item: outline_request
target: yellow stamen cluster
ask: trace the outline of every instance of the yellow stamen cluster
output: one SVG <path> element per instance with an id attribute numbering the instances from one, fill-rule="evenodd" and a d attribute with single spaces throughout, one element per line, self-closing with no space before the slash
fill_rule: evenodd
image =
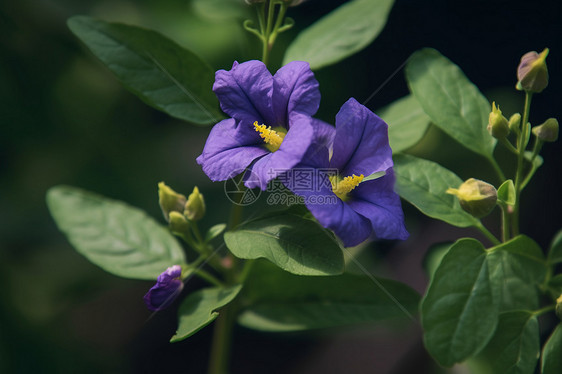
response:
<path id="1" fill-rule="evenodd" d="M 259 132 L 260 137 L 263 138 L 264 142 L 266 143 L 266 147 L 272 152 L 277 151 L 281 145 L 283 141 L 285 134 L 281 132 L 279 133 L 276 131 L 271 129 L 271 127 L 267 127 L 263 124 L 259 126 L 257 120 L 253 124 L 255 131 Z"/>
<path id="2" fill-rule="evenodd" d="M 330 179 L 332 186 L 333 191 L 339 198 L 343 200 L 347 200 L 347 194 L 357 187 L 364 179 L 364 175 L 362 174 L 358 176 L 354 174 L 352 176 L 348 176 L 342 179 L 340 179 L 336 176 L 331 177 Z"/>

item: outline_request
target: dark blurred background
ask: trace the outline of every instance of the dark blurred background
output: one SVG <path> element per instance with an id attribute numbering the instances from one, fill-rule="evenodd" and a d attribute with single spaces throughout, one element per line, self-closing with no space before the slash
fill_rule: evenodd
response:
<path id="1" fill-rule="evenodd" d="M 152 282 L 131 281 L 109 275 L 76 253 L 57 229 L 48 212 L 44 200 L 47 188 L 59 184 L 75 185 L 140 207 L 161 221 L 155 188 L 160 180 L 187 194 L 197 184 L 207 198 L 209 212 L 204 227 L 228 219 L 227 202 L 220 183 L 212 184 L 195 163 L 209 130 L 175 120 L 150 108 L 122 88 L 116 78 L 82 46 L 66 27 L 66 18 L 78 14 L 154 28 L 203 57 L 215 68 L 229 68 L 234 60 L 243 61 L 260 57 L 257 39 L 241 30 L 242 20 L 255 15 L 239 0 L 3 0 L 0 4 L 0 373 L 125 372 L 205 372 L 212 328 L 207 328 L 188 340 L 174 345 L 167 343 L 176 326 L 175 307 L 151 317 L 141 299 Z M 383 32 L 373 44 L 354 56 L 316 73 L 323 99 L 318 117 L 330 122 L 350 95 L 363 102 L 419 48 L 432 46 L 456 63 L 490 100 L 498 102 L 506 116 L 522 110 L 523 94 L 514 90 L 516 66 L 524 52 L 549 47 L 550 86 L 534 98 L 530 121 L 535 125 L 562 114 L 562 10 L 560 1 L 457 1 L 397 0 Z M 234 345 L 233 373 L 395 373 L 432 372 L 436 369 L 422 349 L 418 325 L 398 331 L 374 327 L 310 334 L 262 334 L 237 327 Z M 362 259 L 370 271 L 404 281 L 423 293 L 427 280 L 420 264 L 428 247 L 435 242 L 476 234 L 425 218 L 408 204 L 404 205 L 411 238 L 404 243 L 372 244 Z M 521 229 L 545 248 L 562 224 L 560 142 L 543 146 L 544 163 L 523 195 Z M 433 126 L 411 153 L 438 161 L 464 178 L 475 177 L 498 183 L 484 159 L 470 153 Z M 279 38 L 271 70 L 278 69 L 285 46 L 304 28 L 345 1 L 311 0 L 288 13 L 296 20 L 296 27 Z M 373 111 L 408 93 L 402 69 L 367 104 Z M 499 146 L 495 153 L 511 175 L 514 159 Z M 498 212 L 486 220 L 497 234 Z M 198 281 L 189 282 L 186 293 L 203 285 Z"/>

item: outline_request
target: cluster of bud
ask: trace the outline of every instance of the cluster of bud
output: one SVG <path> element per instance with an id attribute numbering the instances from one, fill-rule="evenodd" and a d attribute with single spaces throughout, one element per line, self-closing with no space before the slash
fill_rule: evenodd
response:
<path id="1" fill-rule="evenodd" d="M 183 195 L 176 192 L 162 182 L 159 182 L 158 187 L 159 203 L 164 216 L 168 222 L 171 230 L 179 233 L 184 232 L 188 229 L 191 222 L 200 220 L 205 215 L 206 209 L 204 198 L 199 191 L 198 187 L 194 187 L 193 191 L 187 198 Z"/>

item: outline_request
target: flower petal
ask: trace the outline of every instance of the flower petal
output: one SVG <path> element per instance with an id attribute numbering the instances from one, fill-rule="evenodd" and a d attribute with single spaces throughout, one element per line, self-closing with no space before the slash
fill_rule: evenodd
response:
<path id="1" fill-rule="evenodd" d="M 388 169 L 385 176 L 377 179 L 361 183 L 352 193 L 352 198 L 348 202 L 350 207 L 357 212 L 370 220 L 376 237 L 382 239 L 399 239 L 403 240 L 407 239 L 409 235 L 404 224 L 404 217 L 399 196 L 393 189 L 395 178 L 393 169 Z"/>
<path id="2" fill-rule="evenodd" d="M 355 212 L 351 207 L 336 196 L 332 191 L 328 176 L 323 171 L 316 169 L 311 169 L 311 181 L 310 188 L 304 189 L 302 187 L 296 190 L 292 184 L 286 184 L 286 187 L 292 190 L 296 194 L 303 197 L 305 205 L 321 225 L 332 230 L 342 241 L 346 247 L 354 246 L 369 238 L 372 233 L 372 228 L 368 219 Z"/>
<path id="3" fill-rule="evenodd" d="M 385 170 L 393 166 L 392 157 L 392 151 L 389 145 L 388 136 L 388 126 L 384 121 L 364 106 L 358 103 L 355 99 L 351 98 L 342 106 L 336 117 L 336 133 L 333 146 L 333 155 L 329 165 L 340 170 L 344 176 L 364 174 L 366 176 L 376 172 Z"/>
<path id="4" fill-rule="evenodd" d="M 230 71 L 220 70 L 216 72 L 213 90 L 218 98 L 223 111 L 243 124 L 251 124 L 255 121 L 269 126 L 274 119 L 273 115 L 272 104 L 273 78 L 271 74 L 263 63 L 259 61 L 249 61 L 241 64 L 235 63 Z"/>
<path id="5" fill-rule="evenodd" d="M 315 132 L 315 141 L 318 145 L 327 147 L 328 149 L 332 149 L 334 139 L 336 134 L 336 130 L 334 126 L 318 119 L 312 118 L 312 124 L 314 128 Z"/>
<path id="6" fill-rule="evenodd" d="M 273 90 L 272 101 L 275 118 L 275 122 L 271 125 L 276 126 L 289 124 L 289 113 L 296 112 L 312 116 L 317 112 L 320 102 L 320 96 L 319 85 L 312 72 L 308 63 L 301 61 L 294 61 L 284 66 L 277 71 L 273 78 Z"/>
<path id="7" fill-rule="evenodd" d="M 197 163 L 201 165 L 206 175 L 213 181 L 222 181 L 241 173 L 246 168 L 256 159 L 269 153 L 269 151 L 262 146 L 263 142 L 257 133 L 247 126 L 237 125 L 235 120 L 231 118 L 222 121 L 215 125 L 208 137 L 202 153 L 197 159 Z"/>
<path id="8" fill-rule="evenodd" d="M 306 154 L 314 139 L 314 129 L 312 125 L 312 118 L 304 115 L 296 114 L 291 115 L 291 127 L 286 134 L 280 147 L 277 151 L 259 159 L 255 164 L 251 166 L 251 171 L 259 178 L 246 181 L 245 185 L 249 188 L 259 187 L 263 190 L 267 189 L 267 184 L 273 179 L 291 169 L 301 162 Z"/>
<path id="9" fill-rule="evenodd" d="M 181 292 L 183 288 L 183 283 L 181 279 L 181 274 L 182 270 L 180 265 L 174 265 L 158 276 L 157 283 L 144 295 L 144 301 L 148 309 L 154 311 L 158 311 L 164 309 L 170 305 Z"/>

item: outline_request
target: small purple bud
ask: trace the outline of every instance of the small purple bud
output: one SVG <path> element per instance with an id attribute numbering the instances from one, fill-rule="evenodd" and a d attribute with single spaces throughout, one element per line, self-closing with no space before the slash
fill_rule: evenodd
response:
<path id="1" fill-rule="evenodd" d="M 158 276 L 156 284 L 145 294 L 144 299 L 147 308 L 153 311 L 159 311 L 168 307 L 175 299 L 179 295 L 183 288 L 183 282 L 181 278 L 182 269 L 180 265 L 175 265 L 168 268 Z"/>
<path id="2" fill-rule="evenodd" d="M 554 118 L 550 118 L 542 124 L 533 128 L 532 131 L 535 136 L 542 141 L 547 142 L 555 142 L 558 138 L 559 130 L 559 126 L 558 121 Z"/>
<path id="3" fill-rule="evenodd" d="M 517 70 L 517 76 L 519 81 L 516 87 L 523 90 L 530 92 L 540 93 L 543 89 L 547 87 L 549 79 L 547 67 L 545 60 L 549 52 L 548 48 L 539 54 L 537 52 L 533 51 L 526 53 L 522 58 Z"/>

